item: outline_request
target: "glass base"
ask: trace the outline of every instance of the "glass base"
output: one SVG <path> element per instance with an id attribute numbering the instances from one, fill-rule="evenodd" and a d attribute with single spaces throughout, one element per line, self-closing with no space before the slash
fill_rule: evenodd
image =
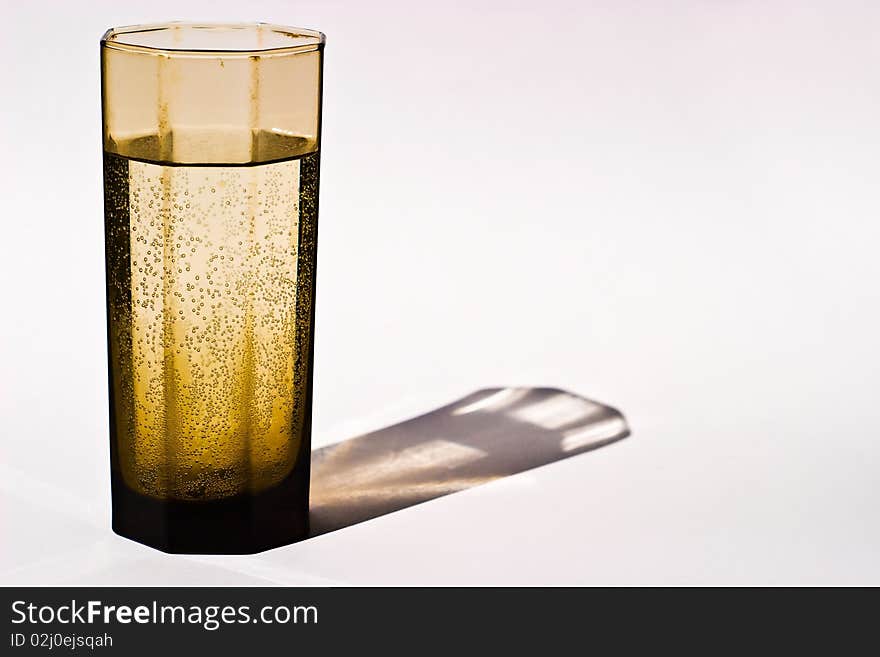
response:
<path id="1" fill-rule="evenodd" d="M 197 554 L 250 554 L 293 543 L 307 538 L 309 530 L 308 515 L 309 473 L 307 459 L 300 459 L 293 472 L 280 484 L 262 492 L 209 501 L 188 501 L 152 498 L 132 490 L 114 476 L 112 524 L 113 531 L 119 535 L 168 553 Z"/>

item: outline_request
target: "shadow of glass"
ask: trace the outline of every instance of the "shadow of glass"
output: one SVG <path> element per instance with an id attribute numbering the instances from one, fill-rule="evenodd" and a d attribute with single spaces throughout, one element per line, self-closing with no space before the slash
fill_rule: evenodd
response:
<path id="1" fill-rule="evenodd" d="M 430 500 L 598 448 L 629 436 L 629 430 L 623 415 L 615 409 L 559 389 L 545 388 L 494 388 L 475 392 L 457 401 L 406 421 L 314 451 L 312 457 L 310 512 L 311 537 L 327 533 Z"/>

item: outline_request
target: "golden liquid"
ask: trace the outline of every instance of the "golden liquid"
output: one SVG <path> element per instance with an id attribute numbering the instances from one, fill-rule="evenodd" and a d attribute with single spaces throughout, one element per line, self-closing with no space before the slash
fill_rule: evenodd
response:
<path id="1" fill-rule="evenodd" d="M 139 493 L 160 498 L 211 500 L 262 490 L 282 481 L 293 469 L 303 436 L 311 347 L 311 325 L 317 207 L 318 152 L 270 164 L 185 166 L 146 162 L 105 153 L 107 270 L 112 419 L 118 465 L 126 485 Z"/>

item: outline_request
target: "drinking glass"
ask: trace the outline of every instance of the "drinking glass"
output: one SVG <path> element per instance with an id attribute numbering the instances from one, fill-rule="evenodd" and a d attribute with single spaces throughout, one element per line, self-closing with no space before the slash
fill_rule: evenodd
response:
<path id="1" fill-rule="evenodd" d="M 263 24 L 205 24 L 171 23 L 110 29 L 101 40 L 107 317 L 108 325 L 112 523 L 116 533 L 171 553 L 250 553 L 296 541 L 307 536 L 310 451 L 314 306 L 324 36 L 317 31 Z"/>

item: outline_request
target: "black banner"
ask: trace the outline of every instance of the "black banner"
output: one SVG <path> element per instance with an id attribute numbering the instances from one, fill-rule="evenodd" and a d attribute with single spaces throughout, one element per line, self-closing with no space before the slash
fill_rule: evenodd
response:
<path id="1" fill-rule="evenodd" d="M 368 654 L 473 653 L 478 646 L 495 654 L 510 651 L 553 655 L 585 652 L 590 647 L 610 646 L 627 651 L 649 645 L 668 648 L 725 646 L 789 648 L 800 639 L 818 640 L 821 632 L 831 635 L 833 612 L 846 612 L 847 632 L 833 634 L 836 649 L 858 640 L 856 630 L 869 628 L 868 608 L 842 604 L 841 592 L 820 592 L 823 599 L 830 593 L 838 602 L 812 600 L 817 592 L 742 589 L 723 591 L 698 590 L 451 588 L 2 588 L 4 632 L 0 646 L 1 655 L 70 654 L 109 654 L 162 657 L 173 655 L 284 655 L 307 654 L 335 655 L 354 650 Z"/>

